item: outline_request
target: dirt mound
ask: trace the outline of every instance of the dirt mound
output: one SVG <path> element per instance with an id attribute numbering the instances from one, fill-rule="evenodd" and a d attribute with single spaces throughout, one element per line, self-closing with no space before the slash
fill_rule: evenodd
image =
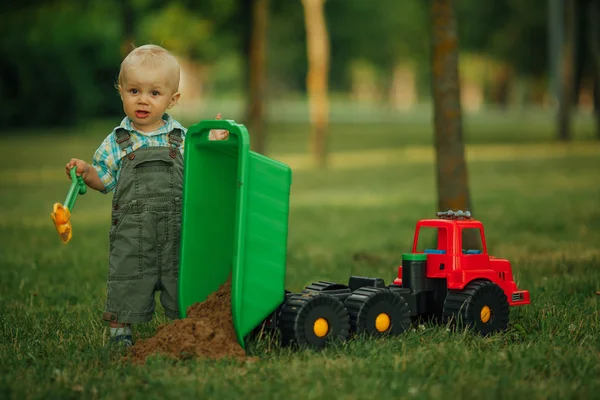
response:
<path id="1" fill-rule="evenodd" d="M 231 358 L 239 359 L 246 358 L 246 353 L 237 341 L 232 321 L 230 296 L 231 292 L 231 277 L 203 302 L 194 304 L 186 310 L 189 317 L 159 326 L 155 335 L 147 339 L 137 341 L 134 346 L 130 347 L 126 358 L 134 363 L 143 364 L 148 356 L 159 353 L 181 360 L 191 358 L 208 358 L 212 359 Z"/>

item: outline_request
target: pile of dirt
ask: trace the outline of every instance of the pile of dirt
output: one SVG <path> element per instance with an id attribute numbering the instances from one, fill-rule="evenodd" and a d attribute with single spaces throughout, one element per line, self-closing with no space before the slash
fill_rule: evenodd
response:
<path id="1" fill-rule="evenodd" d="M 159 353 L 180 360 L 192 358 L 204 358 L 217 359 L 226 358 L 241 359 L 246 358 L 246 353 L 237 341 L 232 321 L 231 310 L 231 277 L 217 290 L 209 295 L 204 302 L 194 304 L 187 309 L 187 318 L 160 325 L 155 335 L 147 339 L 137 341 L 134 346 L 130 347 L 128 353 L 125 357 L 134 363 L 143 364 L 148 356 Z"/>

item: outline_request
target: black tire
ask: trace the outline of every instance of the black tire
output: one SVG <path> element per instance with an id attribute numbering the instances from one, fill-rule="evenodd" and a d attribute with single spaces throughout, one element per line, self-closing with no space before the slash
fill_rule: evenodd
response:
<path id="1" fill-rule="evenodd" d="M 453 290 L 449 290 L 444 303 L 443 316 L 445 322 L 460 328 L 470 328 L 485 336 L 506 330 L 508 324 L 510 311 L 508 302 L 505 294 L 499 286 L 492 282 L 484 280 L 477 280 L 468 284 L 464 289 L 459 291 Z"/>
<path id="2" fill-rule="evenodd" d="M 344 305 L 348 311 L 352 333 L 359 335 L 365 333 L 368 335 L 377 337 L 387 335 L 396 335 L 401 334 L 410 328 L 411 322 L 410 309 L 403 297 L 399 294 L 385 288 L 363 287 L 353 292 L 346 300 Z M 377 320 L 379 316 L 385 317 L 383 325 L 378 328 Z"/>
<path id="3" fill-rule="evenodd" d="M 283 346 L 295 345 L 306 348 L 320 349 L 333 341 L 346 341 L 350 334 L 349 316 L 342 302 L 336 298 L 321 292 L 308 292 L 294 295 L 287 300 L 280 311 L 278 324 L 280 329 Z M 327 326 L 326 332 L 321 337 L 317 332 L 316 324 L 319 319 L 321 328 L 324 320 Z"/>

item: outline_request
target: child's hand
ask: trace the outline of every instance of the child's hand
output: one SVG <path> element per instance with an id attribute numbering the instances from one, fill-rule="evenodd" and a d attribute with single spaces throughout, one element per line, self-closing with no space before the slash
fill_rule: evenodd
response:
<path id="1" fill-rule="evenodd" d="M 95 168 L 91 167 L 88 163 L 80 159 L 72 158 L 66 165 L 66 173 L 70 180 L 71 179 L 70 172 L 74 167 L 76 175 L 81 177 L 86 185 L 91 188 L 98 191 L 105 191 L 106 189 L 97 172 Z"/>
<path id="2" fill-rule="evenodd" d="M 211 129 L 209 133 L 209 140 L 224 140 L 228 138 L 229 134 L 230 133 L 226 130 L 220 129 Z M 219 120 L 221 119 L 221 113 L 217 114 L 216 119 Z"/>
<path id="3" fill-rule="evenodd" d="M 81 176 L 84 180 L 85 181 L 87 177 L 87 175 L 89 171 L 89 164 L 82 160 L 73 158 L 66 164 L 66 173 L 70 180 L 70 171 L 72 168 L 76 168 L 76 174 L 77 176 Z"/>

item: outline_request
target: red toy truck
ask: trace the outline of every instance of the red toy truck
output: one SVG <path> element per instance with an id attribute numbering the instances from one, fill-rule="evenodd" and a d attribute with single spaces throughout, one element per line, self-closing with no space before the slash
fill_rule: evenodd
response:
<path id="1" fill-rule="evenodd" d="M 506 329 L 509 321 L 509 307 L 530 304 L 530 296 L 528 290 L 519 290 L 513 279 L 512 269 L 508 260 L 497 258 L 488 254 L 482 222 L 471 218 L 470 212 L 449 211 L 437 213 L 438 219 L 424 219 L 417 222 L 414 237 L 412 252 L 403 254 L 402 265 L 398 267 L 398 277 L 388 285 L 380 278 L 351 276 L 348 285 L 322 281 L 316 282 L 304 289 L 303 294 L 318 292 L 340 299 L 349 318 L 350 331 L 339 328 L 338 336 L 345 339 L 350 333 L 388 334 L 399 334 L 405 331 L 416 318 L 431 318 L 436 321 L 455 323 L 459 326 L 466 326 L 483 335 L 492 334 Z M 292 317 L 293 310 L 287 310 L 285 305 L 278 315 L 279 320 Z M 317 345 L 319 341 L 309 335 L 303 339 L 305 343 Z M 300 332 L 288 332 L 284 324 L 283 336 L 297 337 Z M 336 327 L 342 326 L 343 314 L 339 309 Z M 475 242 L 477 248 L 465 248 L 464 244 Z M 302 295 L 289 293 L 291 299 Z"/>
<path id="2" fill-rule="evenodd" d="M 431 314 L 435 316 L 441 316 L 446 320 L 453 318 L 459 322 L 471 325 L 482 334 L 486 334 L 506 329 L 509 317 L 509 307 L 530 304 L 529 291 L 519 290 L 513 279 L 511 266 L 508 260 L 488 255 L 483 224 L 479 221 L 472 219 L 470 212 L 437 212 L 439 219 L 426 219 L 418 221 L 415 230 L 412 254 L 404 254 L 402 266 L 398 267 L 398 278 L 390 285 L 390 289 L 400 291 L 411 308 L 411 316 Z M 437 246 L 419 251 L 429 237 L 427 231 L 432 233 Z M 477 248 L 465 248 L 464 242 L 475 242 Z"/>

